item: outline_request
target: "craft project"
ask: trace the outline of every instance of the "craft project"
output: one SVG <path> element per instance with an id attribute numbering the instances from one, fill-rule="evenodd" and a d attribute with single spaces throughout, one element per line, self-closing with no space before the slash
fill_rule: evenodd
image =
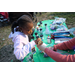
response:
<path id="1" fill-rule="evenodd" d="M 48 24 L 45 24 L 45 29 L 47 25 Z"/>
<path id="2" fill-rule="evenodd" d="M 39 27 L 38 26 L 36 27 L 37 31 L 39 31 Z"/>
<path id="3" fill-rule="evenodd" d="M 74 27 L 70 29 L 69 28 L 70 34 L 72 34 L 75 38 L 75 27 Z"/>
<path id="4" fill-rule="evenodd" d="M 36 38 L 37 39 L 40 37 L 37 35 Z"/>

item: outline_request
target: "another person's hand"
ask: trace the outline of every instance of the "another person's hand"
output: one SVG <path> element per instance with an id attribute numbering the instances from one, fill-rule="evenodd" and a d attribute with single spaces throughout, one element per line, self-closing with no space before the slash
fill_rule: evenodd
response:
<path id="1" fill-rule="evenodd" d="M 47 47 L 52 50 L 54 49 L 53 45 L 52 47 Z"/>
<path id="2" fill-rule="evenodd" d="M 47 47 L 51 50 L 56 51 L 58 50 L 54 50 L 54 46 L 50 47 Z"/>
<path id="3" fill-rule="evenodd" d="M 36 46 L 42 51 L 44 51 L 46 47 L 46 44 L 44 43 Z"/>

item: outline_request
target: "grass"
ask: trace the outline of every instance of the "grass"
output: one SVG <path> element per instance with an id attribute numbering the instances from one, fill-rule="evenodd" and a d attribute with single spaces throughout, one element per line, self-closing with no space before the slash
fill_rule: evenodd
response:
<path id="1" fill-rule="evenodd" d="M 6 45 L 13 44 L 12 40 L 8 38 L 9 35 L 11 31 L 11 25 L 3 27 L 0 28 L 0 48 L 1 48 Z"/>

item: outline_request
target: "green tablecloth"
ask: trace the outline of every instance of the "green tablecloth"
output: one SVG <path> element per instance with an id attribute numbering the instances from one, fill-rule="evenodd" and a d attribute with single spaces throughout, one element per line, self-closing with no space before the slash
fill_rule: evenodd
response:
<path id="1" fill-rule="evenodd" d="M 42 26 L 40 28 L 44 29 L 42 30 L 44 39 L 43 38 L 43 42 L 47 45 L 47 47 L 53 46 L 55 43 L 54 42 L 56 41 L 53 40 L 52 39 L 50 44 L 47 43 L 47 39 L 48 35 L 46 34 L 45 33 L 46 28 L 45 30 L 45 24 L 47 24 L 47 26 L 50 32 L 54 32 L 56 30 L 51 30 L 50 28 L 50 24 L 51 24 L 53 23 L 51 22 L 55 20 L 45 20 L 46 21 L 42 21 Z M 52 58 L 48 57 L 45 58 L 44 55 L 44 53 L 40 53 L 39 49 L 35 46 L 36 52 L 35 54 L 34 52 L 33 58 L 34 62 L 55 62 Z M 67 55 L 70 54 L 74 54 L 75 52 L 72 50 L 69 51 L 68 49 L 68 51 L 58 50 L 59 53 Z M 38 32 L 37 31 L 35 27 L 35 30 L 33 34 L 33 35 L 35 38 L 36 40 L 35 33 L 36 31 L 40 37 L 40 33 Z M 29 55 L 29 53 L 24 59 L 23 61 L 26 62 Z M 68 29 L 65 23 L 62 24 Z M 39 23 L 38 21 L 37 26 Z M 49 36 L 50 36 L 50 35 L 49 34 Z"/>

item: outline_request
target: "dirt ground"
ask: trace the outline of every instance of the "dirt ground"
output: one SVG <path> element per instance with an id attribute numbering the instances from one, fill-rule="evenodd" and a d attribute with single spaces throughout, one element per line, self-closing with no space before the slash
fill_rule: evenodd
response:
<path id="1" fill-rule="evenodd" d="M 11 42 L 11 43 L 4 45 L 0 50 L 0 62 L 20 62 L 20 61 L 16 59 L 14 54 L 13 53 L 14 48 L 13 43 L 9 40 L 6 40 Z M 49 19 L 52 19 L 53 18 L 53 14 L 52 16 L 48 16 L 48 13 L 44 13 L 40 15 L 38 13 L 37 18 L 37 22 L 35 22 L 36 21 L 32 21 L 34 22 L 34 27 L 38 24 L 36 23 L 40 21 L 41 21 Z M 68 25 L 68 26 L 70 29 L 72 25 Z M 11 26 L 10 25 L 10 27 L 11 27 Z"/>

